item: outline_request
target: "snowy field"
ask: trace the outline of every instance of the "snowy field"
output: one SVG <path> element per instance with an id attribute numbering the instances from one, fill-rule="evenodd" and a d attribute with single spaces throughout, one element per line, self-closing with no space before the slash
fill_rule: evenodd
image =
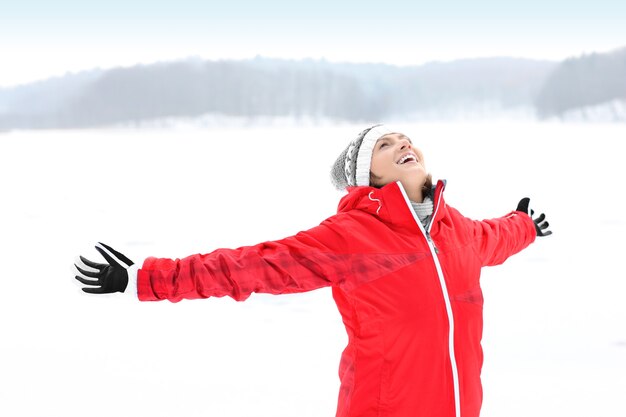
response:
<path id="1" fill-rule="evenodd" d="M 329 289 L 289 296 L 254 295 L 242 304 L 227 298 L 180 302 L 140 303 L 125 294 L 101 297 L 84 295 L 74 283 L 72 265 L 77 254 L 98 260 L 93 244 L 103 240 L 139 263 L 147 256 L 180 257 L 221 247 L 235 247 L 283 237 L 314 226 L 334 213 L 341 194 L 330 185 L 328 170 L 341 150 L 364 126 L 289 127 L 145 130 L 53 131 L 0 133 L 0 251 L 2 263 L 0 310 L 0 415 L 10 417 L 173 417 L 334 417 L 339 382 L 336 370 L 346 337 Z M 488 123 L 403 125 L 403 129 L 424 152 L 433 177 L 448 179 L 447 202 L 474 218 L 497 217 L 515 208 L 520 197 L 530 196 L 534 207 L 546 213 L 555 233 L 500 266 L 483 270 L 485 305 L 483 417 L 626 416 L 626 217 L 625 167 L 626 125 L 509 123 Z"/>

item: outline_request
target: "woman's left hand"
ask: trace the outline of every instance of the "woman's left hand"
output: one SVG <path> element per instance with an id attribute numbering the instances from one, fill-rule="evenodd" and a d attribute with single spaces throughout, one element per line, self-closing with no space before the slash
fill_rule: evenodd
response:
<path id="1" fill-rule="evenodd" d="M 549 222 L 545 219 L 546 215 L 542 213 L 538 216 L 534 218 L 534 210 L 531 209 L 529 204 L 530 198 L 526 197 L 521 199 L 518 205 L 516 210 L 523 212 L 529 216 L 530 216 L 534 223 L 537 235 L 541 237 L 549 235 L 553 233 L 549 230 Z"/>

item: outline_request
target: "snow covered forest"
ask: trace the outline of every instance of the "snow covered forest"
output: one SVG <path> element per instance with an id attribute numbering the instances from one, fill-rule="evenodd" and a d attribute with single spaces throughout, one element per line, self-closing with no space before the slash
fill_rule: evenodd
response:
<path id="1" fill-rule="evenodd" d="M 558 62 L 508 58 L 487 58 L 428 63 L 420 66 L 404 67 L 381 64 L 345 64 L 314 60 L 285 60 L 260 58 L 238 61 L 213 61 L 194 59 L 104 70 L 97 69 L 0 90 L 0 129 L 78 128 L 108 126 L 146 126 L 181 121 L 203 125 L 226 118 L 245 120 L 257 118 L 282 118 L 350 123 L 375 120 L 424 121 L 480 119 L 499 117 L 527 120 L 550 119 L 602 121 L 626 121 L 626 48 L 602 54 L 590 54 Z"/>

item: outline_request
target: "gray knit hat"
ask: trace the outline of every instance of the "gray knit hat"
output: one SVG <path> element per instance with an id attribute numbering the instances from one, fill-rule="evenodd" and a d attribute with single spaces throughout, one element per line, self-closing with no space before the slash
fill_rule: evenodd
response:
<path id="1" fill-rule="evenodd" d="M 390 133 L 398 133 L 381 124 L 377 124 L 362 131 L 348 146 L 339 156 L 333 165 L 331 171 L 331 179 L 335 187 L 339 190 L 343 190 L 350 186 L 369 186 L 371 158 L 374 146 L 379 138 Z"/>

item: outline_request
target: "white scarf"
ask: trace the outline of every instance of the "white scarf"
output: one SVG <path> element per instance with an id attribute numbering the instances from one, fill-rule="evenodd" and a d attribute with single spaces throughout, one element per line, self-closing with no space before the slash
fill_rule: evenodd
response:
<path id="1" fill-rule="evenodd" d="M 425 228 L 429 221 L 434 209 L 434 205 L 432 199 L 429 197 L 425 197 L 422 203 L 418 203 L 411 201 L 411 204 L 415 212 L 419 219 L 422 223 Z"/>

